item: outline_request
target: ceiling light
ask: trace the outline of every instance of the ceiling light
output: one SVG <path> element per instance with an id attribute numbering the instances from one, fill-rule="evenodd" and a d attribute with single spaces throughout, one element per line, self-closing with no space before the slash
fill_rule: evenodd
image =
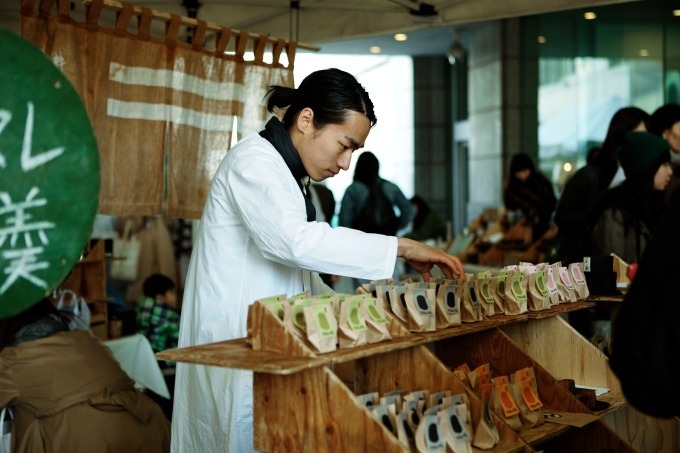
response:
<path id="1" fill-rule="evenodd" d="M 646 49 L 640 49 L 639 54 L 640 57 L 648 57 L 649 55 L 649 51 Z"/>
<path id="2" fill-rule="evenodd" d="M 565 172 L 570 172 L 572 170 L 572 166 L 569 162 L 565 162 L 567 163 L 564 163 L 563 168 Z"/>
<path id="3" fill-rule="evenodd" d="M 372 46 L 369 48 L 369 52 L 373 54 L 377 54 L 381 53 L 381 47 L 379 46 Z"/>
<path id="4" fill-rule="evenodd" d="M 449 63 L 452 65 L 461 60 L 464 59 L 466 52 L 465 48 L 462 45 L 459 40 L 456 39 L 451 45 L 449 49 L 448 56 Z"/>
<path id="5" fill-rule="evenodd" d="M 585 12 L 584 14 L 584 18 L 587 20 L 593 20 L 597 18 L 597 16 L 595 12 L 589 11 L 591 12 Z"/>
<path id="6" fill-rule="evenodd" d="M 402 33 L 398 33 L 394 35 L 394 39 L 401 42 L 405 41 L 409 38 L 408 37 L 406 34 Z"/>
<path id="7" fill-rule="evenodd" d="M 537 37 L 537 42 L 540 44 L 545 44 L 547 41 L 546 37 L 541 35 Z"/>
<path id="8" fill-rule="evenodd" d="M 676 16 L 680 16 L 680 9 L 675 9 L 677 10 L 673 10 L 673 15 Z"/>

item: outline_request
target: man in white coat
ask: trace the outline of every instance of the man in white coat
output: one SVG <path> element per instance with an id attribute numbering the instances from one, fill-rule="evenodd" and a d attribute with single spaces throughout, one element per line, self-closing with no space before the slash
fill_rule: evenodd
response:
<path id="1" fill-rule="evenodd" d="M 246 337 L 247 306 L 257 299 L 279 294 L 293 295 L 310 288 L 314 295 L 331 290 L 320 281 L 317 272 L 372 279 L 391 277 L 397 256 L 403 257 L 428 280 L 433 265 L 440 267 L 446 276 L 464 275 L 460 261 L 444 252 L 407 239 L 360 232 L 346 228 L 331 229 L 327 223 L 316 222 L 314 208 L 303 181 L 320 181 L 349 168 L 352 152 L 361 147 L 376 120 L 368 94 L 352 75 L 336 69 L 313 72 L 297 89 L 273 86 L 268 95 L 268 109 L 288 107 L 282 121 L 272 117 L 263 132 L 250 134 L 233 147 L 221 164 L 214 178 L 191 259 L 185 287 L 179 346 L 184 347 Z M 172 451 L 190 453 L 227 451 L 237 453 L 253 451 L 252 372 L 179 363 L 177 370 L 172 429 Z"/>

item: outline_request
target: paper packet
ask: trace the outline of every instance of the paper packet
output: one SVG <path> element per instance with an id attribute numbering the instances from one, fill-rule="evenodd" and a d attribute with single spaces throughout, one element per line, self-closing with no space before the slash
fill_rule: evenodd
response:
<path id="1" fill-rule="evenodd" d="M 436 330 L 436 300 L 434 288 L 418 288 L 410 285 L 406 291 L 405 297 L 408 314 L 408 330 L 414 332 L 431 332 Z"/>

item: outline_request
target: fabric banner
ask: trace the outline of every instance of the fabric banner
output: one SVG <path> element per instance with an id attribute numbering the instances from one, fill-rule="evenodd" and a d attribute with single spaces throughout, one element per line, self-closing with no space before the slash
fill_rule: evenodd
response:
<path id="1" fill-rule="evenodd" d="M 261 128 L 266 118 L 262 100 L 270 84 L 293 86 L 292 62 L 285 69 L 278 62 L 278 55 L 270 65 L 261 60 L 244 61 L 245 43 L 251 38 L 246 32 L 234 37 L 228 28 L 215 33 L 214 50 L 206 49 L 206 23 L 200 20 L 193 30 L 192 44 L 179 42 L 180 17 L 172 15 L 165 27 L 166 36 L 160 37 L 151 34 L 154 19 L 151 10 L 124 4 L 116 14 L 115 27 L 100 25 L 103 0 L 94 0 L 86 10 L 86 21 L 80 22 L 72 19 L 69 0 L 40 0 L 36 11 L 36 0 L 22 0 L 22 35 L 41 48 L 72 82 L 83 99 L 95 130 L 101 161 L 101 192 L 98 212 L 113 215 L 165 215 L 184 218 L 200 218 L 213 175 L 229 148 L 235 117 L 240 130 L 251 131 Z M 295 43 L 278 42 L 273 45 L 273 54 L 286 49 L 291 62 L 294 57 Z M 270 40 L 260 37 L 255 47 L 264 49 Z M 232 38 L 236 51 L 228 55 L 225 51 Z"/>

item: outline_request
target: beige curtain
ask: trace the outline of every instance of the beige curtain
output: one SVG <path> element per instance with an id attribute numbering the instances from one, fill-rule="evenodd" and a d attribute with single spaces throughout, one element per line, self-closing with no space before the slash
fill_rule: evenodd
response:
<path id="1" fill-rule="evenodd" d="M 256 40 L 256 62 L 245 61 L 243 56 L 249 36 L 244 32 L 234 37 L 229 29 L 223 29 L 216 34 L 214 49 L 206 48 L 207 23 L 200 21 L 193 31 L 192 44 L 178 42 L 180 18 L 174 15 L 166 26 L 166 37 L 160 38 L 151 36 L 152 12 L 144 7 L 140 16 L 134 16 L 132 5 L 126 4 L 117 12 L 114 28 L 100 25 L 102 0 L 94 0 L 87 9 L 86 20 L 80 23 L 71 17 L 70 0 L 22 0 L 22 35 L 43 49 L 73 84 L 81 95 L 91 119 L 99 147 L 102 185 L 98 212 L 113 215 L 164 215 L 186 218 L 199 218 L 215 171 L 228 150 L 235 115 L 245 131 L 259 130 L 267 117 L 261 100 L 270 84 L 293 86 L 292 62 L 285 69 L 277 60 L 284 48 L 293 62 L 295 44 L 280 41 L 273 46 L 274 63 L 264 64 L 262 57 L 269 42 L 265 37 Z M 235 54 L 224 54 L 231 39 L 234 39 Z M 134 34 L 129 31 L 132 20 L 137 20 Z"/>

